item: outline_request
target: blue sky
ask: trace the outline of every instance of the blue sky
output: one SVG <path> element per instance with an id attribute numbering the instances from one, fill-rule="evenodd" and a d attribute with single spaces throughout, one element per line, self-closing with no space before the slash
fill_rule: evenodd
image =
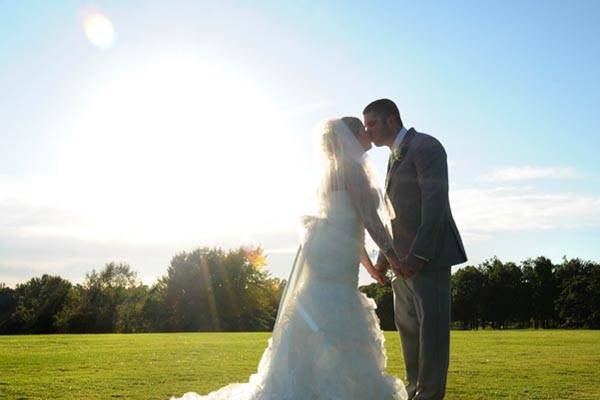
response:
<path id="1" fill-rule="evenodd" d="M 358 115 L 372 99 L 387 97 L 396 101 L 406 124 L 441 139 L 449 155 L 452 206 L 472 264 L 493 256 L 516 261 L 544 254 L 557 262 L 564 256 L 600 260 L 600 169 L 597 162 L 600 91 L 599 2 L 377 2 L 286 3 L 282 2 L 160 2 L 4 1 L 0 3 L 0 208 L 0 281 L 12 285 L 43 273 L 55 273 L 79 282 L 87 272 L 113 260 L 129 262 L 148 283 L 164 272 L 172 255 L 202 245 L 260 244 L 268 251 L 273 274 L 286 277 L 298 241 L 295 224 L 310 189 L 311 132 L 316 122 L 330 116 Z M 117 36 L 107 49 L 96 46 L 85 35 L 82 21 L 92 13 L 100 13 L 111 21 Z M 384 149 L 374 149 L 371 156 L 382 175 L 387 157 Z"/>

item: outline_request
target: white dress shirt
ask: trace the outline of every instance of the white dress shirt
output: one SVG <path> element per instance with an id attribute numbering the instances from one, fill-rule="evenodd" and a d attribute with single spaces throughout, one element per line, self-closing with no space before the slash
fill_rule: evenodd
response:
<path id="1" fill-rule="evenodd" d="M 390 150 L 391 150 L 393 153 L 394 149 L 399 148 L 399 147 L 407 133 L 407 129 L 404 127 L 402 127 L 399 132 L 398 132 Z"/>

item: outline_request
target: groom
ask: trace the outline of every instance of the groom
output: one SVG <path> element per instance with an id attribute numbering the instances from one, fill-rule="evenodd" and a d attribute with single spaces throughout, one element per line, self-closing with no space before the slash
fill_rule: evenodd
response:
<path id="1" fill-rule="evenodd" d="M 467 261 L 461 238 L 451 213 L 448 195 L 448 178 L 446 154 L 440 142 L 433 137 L 404 127 L 397 106 L 389 99 L 379 99 L 367 105 L 363 112 L 365 128 L 375 146 L 388 146 L 391 152 L 386 175 L 386 193 L 393 207 L 395 216 L 392 223 L 395 250 L 403 265 L 402 271 L 394 271 L 397 277 L 392 281 L 396 326 L 400 334 L 406 369 L 406 387 L 410 400 L 444 399 L 449 361 L 451 284 L 451 266 Z M 390 267 L 381 253 L 375 267 L 384 273 Z"/>

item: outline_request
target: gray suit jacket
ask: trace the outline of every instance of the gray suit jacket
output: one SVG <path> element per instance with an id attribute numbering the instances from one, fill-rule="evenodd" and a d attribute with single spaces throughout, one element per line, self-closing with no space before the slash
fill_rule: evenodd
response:
<path id="1" fill-rule="evenodd" d="M 409 254 L 428 260 L 423 268 L 443 268 L 464 262 L 467 258 L 461 238 L 451 212 L 448 194 L 448 177 L 446 153 L 441 143 L 432 136 L 418 132 L 412 128 L 407 133 L 400 146 L 401 159 L 389 163 L 386 179 L 386 193 L 393 207 L 395 214 L 392 224 L 394 247 L 400 259 Z"/>

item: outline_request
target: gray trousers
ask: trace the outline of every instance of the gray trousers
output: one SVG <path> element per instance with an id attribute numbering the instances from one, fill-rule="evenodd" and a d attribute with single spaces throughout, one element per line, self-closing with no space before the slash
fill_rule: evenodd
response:
<path id="1" fill-rule="evenodd" d="M 400 335 L 406 371 L 406 388 L 410 399 L 419 400 L 434 400 L 443 399 L 445 394 L 447 373 L 449 364 L 451 288 L 451 268 L 435 269 L 428 269 L 426 265 L 415 277 L 407 279 L 403 278 L 395 278 L 392 282 L 394 297 L 395 323 Z"/>

